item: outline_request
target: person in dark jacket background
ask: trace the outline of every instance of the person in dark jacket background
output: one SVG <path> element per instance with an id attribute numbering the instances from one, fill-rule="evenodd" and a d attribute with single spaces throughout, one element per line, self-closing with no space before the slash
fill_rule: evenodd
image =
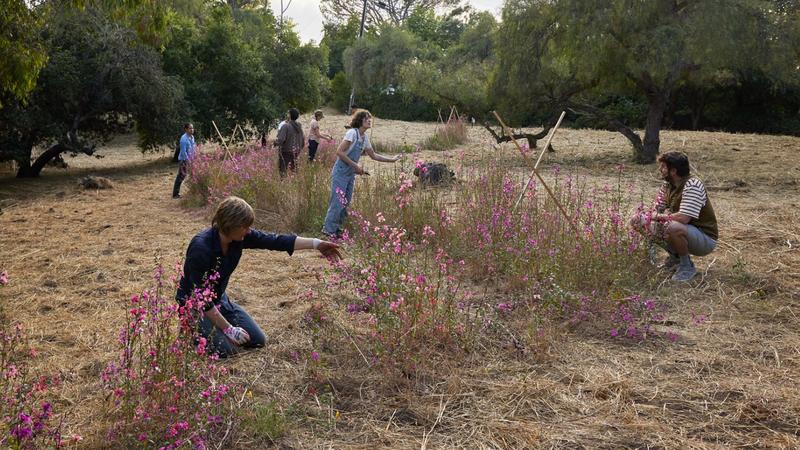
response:
<path id="1" fill-rule="evenodd" d="M 296 160 L 297 156 L 305 146 L 305 139 L 301 125 L 298 121 L 299 116 L 299 112 L 295 107 L 288 110 L 289 115 L 289 119 L 284 126 L 280 127 L 278 133 L 277 137 L 273 145 L 279 148 L 279 171 L 281 176 L 285 176 L 287 169 L 294 171 L 296 167 Z"/>

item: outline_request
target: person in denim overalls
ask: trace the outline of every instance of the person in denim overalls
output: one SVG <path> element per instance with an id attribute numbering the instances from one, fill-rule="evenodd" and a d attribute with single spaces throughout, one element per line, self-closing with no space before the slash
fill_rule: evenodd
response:
<path id="1" fill-rule="evenodd" d="M 368 111 L 362 110 L 355 115 L 343 140 L 337 149 L 337 160 L 332 169 L 331 196 L 322 232 L 326 235 L 338 237 L 341 233 L 341 227 L 347 214 L 347 206 L 351 203 L 352 199 L 355 180 L 355 175 L 370 175 L 358 163 L 363 151 L 372 159 L 381 162 L 397 162 L 402 156 L 389 157 L 378 154 L 373 151 L 366 132 L 372 126 L 372 116 Z"/>

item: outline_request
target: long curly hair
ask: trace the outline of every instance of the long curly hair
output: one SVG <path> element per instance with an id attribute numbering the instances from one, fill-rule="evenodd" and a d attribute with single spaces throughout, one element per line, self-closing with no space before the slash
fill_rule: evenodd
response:
<path id="1" fill-rule="evenodd" d="M 367 110 L 361 110 L 353 116 L 350 124 L 350 128 L 360 128 L 365 120 L 369 117 L 371 117 L 371 113 Z"/>

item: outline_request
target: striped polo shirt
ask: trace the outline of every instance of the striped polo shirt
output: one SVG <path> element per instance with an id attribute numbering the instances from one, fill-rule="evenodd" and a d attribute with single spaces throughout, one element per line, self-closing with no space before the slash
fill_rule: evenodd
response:
<path id="1" fill-rule="evenodd" d="M 672 186 L 668 181 L 662 185 L 657 198 L 657 207 L 659 211 L 679 212 L 690 218 L 689 224 L 698 228 L 714 240 L 718 239 L 718 228 L 714 211 L 703 183 L 699 178 L 689 177 L 677 186 Z"/>

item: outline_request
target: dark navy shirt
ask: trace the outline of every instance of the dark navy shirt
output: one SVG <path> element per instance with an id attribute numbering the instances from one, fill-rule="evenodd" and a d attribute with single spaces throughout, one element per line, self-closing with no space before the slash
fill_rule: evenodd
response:
<path id="1" fill-rule="evenodd" d="M 223 256 L 219 231 L 214 228 L 208 228 L 197 234 L 191 241 L 187 250 L 183 272 L 175 299 L 182 303 L 183 299 L 189 297 L 194 289 L 204 287 L 205 279 L 211 274 L 218 272 L 219 278 L 209 286 L 214 289 L 215 295 L 214 304 L 220 304 L 230 277 L 240 261 L 243 249 L 250 248 L 286 251 L 290 256 L 293 252 L 296 236 L 292 235 L 280 235 L 268 233 L 253 229 L 245 237 L 242 241 L 232 241 L 229 245 L 227 254 Z M 212 309 L 213 304 L 208 304 L 204 310 Z"/>

